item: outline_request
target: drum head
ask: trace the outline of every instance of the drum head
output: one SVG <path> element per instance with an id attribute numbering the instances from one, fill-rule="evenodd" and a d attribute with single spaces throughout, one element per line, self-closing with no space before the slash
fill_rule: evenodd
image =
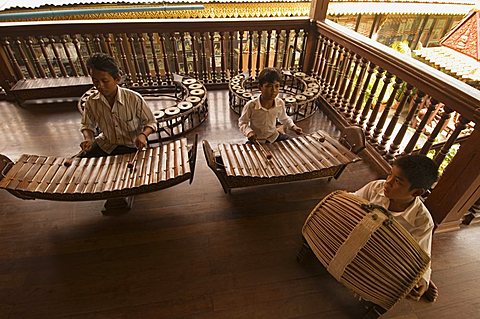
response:
<path id="1" fill-rule="evenodd" d="M 310 88 L 319 88 L 319 85 L 316 83 L 309 83 L 308 86 Z"/>
<path id="2" fill-rule="evenodd" d="M 241 95 L 247 91 L 244 89 L 238 89 L 237 88 L 236 93 Z"/>
<path id="3" fill-rule="evenodd" d="M 192 95 L 197 96 L 203 96 L 205 93 L 206 92 L 202 89 L 195 89 L 193 91 L 192 89 L 189 93 Z"/>
<path id="4" fill-rule="evenodd" d="M 242 97 L 246 98 L 251 99 L 252 95 L 252 93 L 248 92 L 246 92 L 242 94 Z"/>
<path id="5" fill-rule="evenodd" d="M 155 118 L 158 121 L 162 119 L 160 118 L 163 118 L 165 114 L 166 113 L 162 110 L 158 110 L 160 111 L 155 111 L 153 114 Z"/>
<path id="6" fill-rule="evenodd" d="M 303 101 L 307 100 L 306 96 L 299 94 L 300 95 L 295 95 L 295 99 L 299 101 Z"/>
<path id="7" fill-rule="evenodd" d="M 170 108 L 165 109 L 165 114 L 169 116 L 175 115 L 180 113 L 180 109 L 178 107 L 174 106 L 172 107 L 168 107 Z"/>
<path id="8" fill-rule="evenodd" d="M 194 105 L 200 102 L 201 100 L 201 98 L 197 96 L 188 96 L 185 100 L 193 104 Z"/>
<path id="9" fill-rule="evenodd" d="M 307 98 L 311 98 L 315 96 L 315 93 L 313 92 L 303 92 L 303 96 L 304 94 Z"/>
<path id="10" fill-rule="evenodd" d="M 189 85 L 197 82 L 197 80 L 192 78 L 190 78 L 182 80 L 182 83 L 186 85 Z"/>
<path id="11" fill-rule="evenodd" d="M 233 85 L 231 86 L 232 90 L 236 90 L 241 89 L 243 88 L 239 85 Z"/>
<path id="12" fill-rule="evenodd" d="M 181 111 L 182 109 L 182 111 L 191 109 L 193 106 L 194 105 L 190 102 L 186 101 L 182 101 L 178 103 L 177 106 Z"/>

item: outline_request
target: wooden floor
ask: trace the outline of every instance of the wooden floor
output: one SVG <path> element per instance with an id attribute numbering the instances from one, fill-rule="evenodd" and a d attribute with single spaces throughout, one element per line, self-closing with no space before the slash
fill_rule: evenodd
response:
<path id="1" fill-rule="evenodd" d="M 229 318 L 360 318 L 365 308 L 349 291 L 335 281 L 313 257 L 301 264 L 296 263 L 296 254 L 301 244 L 301 228 L 309 212 L 322 197 L 336 189 L 355 190 L 379 175 L 365 162 L 351 164 L 339 179 L 329 182 L 321 180 L 234 190 L 231 195 L 225 195 L 217 179 L 207 167 L 203 154 L 200 150 L 193 184 L 184 183 L 162 191 L 136 196 L 133 209 L 128 214 L 105 217 L 100 212 L 103 202 L 78 202 L 28 201 L 19 199 L 4 191 L 0 191 L 0 318 L 187 318 L 204 319 Z M 437 303 L 402 301 L 381 318 L 409 319 L 480 318 L 479 251 L 480 227 L 473 226 L 456 232 L 435 235 L 433 245 L 433 278 L 441 291 Z M 15 161 L 22 153 L 64 156 L 76 154 L 82 136 L 78 131 L 80 116 L 73 105 L 52 107 L 38 105 L 23 109 L 6 102 L 0 102 L 1 134 L 0 152 Z M 193 132 L 215 145 L 219 142 L 242 142 L 243 138 L 236 127 L 237 116 L 229 111 L 226 92 L 209 92 L 210 111 L 208 120 Z M 320 113 L 300 124 L 306 132 L 322 128 L 336 134 Z"/>

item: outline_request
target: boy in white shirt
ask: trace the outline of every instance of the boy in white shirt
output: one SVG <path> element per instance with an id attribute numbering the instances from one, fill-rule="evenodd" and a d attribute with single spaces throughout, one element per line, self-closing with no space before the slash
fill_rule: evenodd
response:
<path id="1" fill-rule="evenodd" d="M 293 130 L 298 134 L 303 134 L 302 129 L 294 124 L 293 120 L 286 114 L 285 104 L 283 100 L 277 97 L 280 88 L 281 76 L 280 72 L 276 69 L 272 68 L 265 68 L 260 73 L 258 79 L 261 95 L 257 98 L 248 102 L 244 107 L 238 122 L 240 130 L 247 138 L 251 142 L 257 140 L 262 143 L 271 143 L 288 139 L 288 135 L 278 132 L 276 126 L 277 120 L 288 128 Z"/>
<path id="2" fill-rule="evenodd" d="M 423 155 L 408 155 L 396 159 L 392 166 L 391 172 L 388 176 L 386 180 L 379 180 L 371 182 L 355 192 L 356 195 L 366 199 L 372 203 L 380 205 L 389 210 L 397 221 L 416 239 L 422 249 L 431 257 L 431 247 L 434 224 L 433 220 L 428 210 L 424 205 L 420 198 L 423 193 L 431 187 L 438 177 L 438 167 L 431 159 Z M 429 301 L 433 302 L 438 298 L 438 289 L 430 279 L 431 273 L 431 268 L 429 267 L 414 289 L 410 292 L 409 297 L 417 301 L 423 296 Z"/>

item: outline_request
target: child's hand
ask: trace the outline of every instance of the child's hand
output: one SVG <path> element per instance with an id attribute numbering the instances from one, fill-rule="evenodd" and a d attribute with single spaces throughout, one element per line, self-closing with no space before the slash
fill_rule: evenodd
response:
<path id="1" fill-rule="evenodd" d="M 147 144 L 147 138 L 145 134 L 143 132 L 136 137 L 135 142 L 136 148 L 142 150 L 140 149 L 146 148 Z"/>
<path id="2" fill-rule="evenodd" d="M 252 131 L 253 132 L 249 132 L 247 136 L 247 138 L 248 140 L 253 142 L 253 141 L 257 139 L 257 138 L 256 134 Z"/>
<path id="3" fill-rule="evenodd" d="M 90 151 L 93 145 L 93 140 L 89 140 L 87 139 L 83 141 L 82 141 L 80 145 L 81 149 L 84 151 Z"/>
<path id="4" fill-rule="evenodd" d="M 303 129 L 295 125 L 295 126 L 292 127 L 292 128 L 295 132 L 298 136 L 299 135 L 303 134 Z"/>

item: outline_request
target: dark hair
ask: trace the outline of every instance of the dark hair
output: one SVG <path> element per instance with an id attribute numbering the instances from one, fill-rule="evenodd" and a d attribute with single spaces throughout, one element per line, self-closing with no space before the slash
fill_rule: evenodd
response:
<path id="1" fill-rule="evenodd" d="M 94 53 L 87 61 L 87 67 L 90 69 L 95 69 L 101 71 L 107 72 L 114 78 L 116 78 L 120 76 L 120 70 L 113 57 L 103 53 Z"/>
<path id="2" fill-rule="evenodd" d="M 425 190 L 429 189 L 438 178 L 438 167 L 433 160 L 424 155 L 408 155 L 398 158 L 394 161 L 393 165 L 401 169 L 402 172 L 411 185 L 409 190 L 416 188 L 425 189 Z"/>
<path id="3" fill-rule="evenodd" d="M 266 68 L 261 71 L 258 77 L 258 82 L 260 86 L 266 83 L 273 83 L 276 81 L 281 82 L 282 76 L 279 70 L 269 67 L 270 68 Z"/>

